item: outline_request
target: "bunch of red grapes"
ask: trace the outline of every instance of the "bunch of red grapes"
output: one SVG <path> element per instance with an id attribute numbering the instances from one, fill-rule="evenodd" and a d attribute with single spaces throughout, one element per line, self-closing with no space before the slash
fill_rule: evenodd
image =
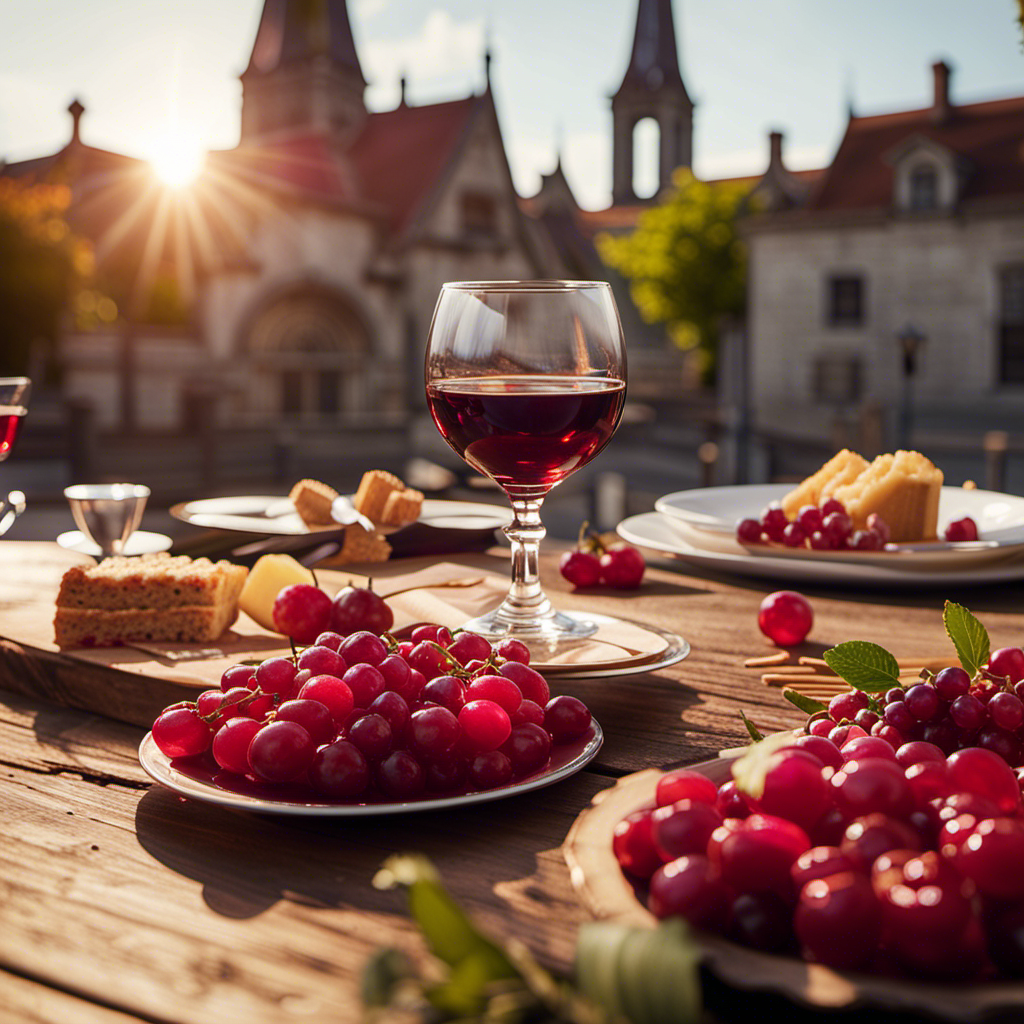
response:
<path id="1" fill-rule="evenodd" d="M 763 760 L 763 792 L 742 774 L 718 786 L 704 775 L 686 769 L 667 773 L 657 782 L 656 805 L 629 814 L 615 829 L 613 849 L 624 872 L 647 883 L 648 908 L 658 917 L 681 915 L 695 925 L 760 950 L 796 954 L 835 968 L 938 980 L 1024 977 L 1024 812 L 1021 795 L 1024 653 L 1018 647 L 997 650 L 973 680 L 960 668 L 951 668 L 906 689 L 891 689 L 880 703 L 859 691 L 837 696 L 783 747 Z"/>
<path id="2" fill-rule="evenodd" d="M 592 716 L 582 701 L 566 695 L 551 697 L 545 677 L 529 666 L 529 649 L 518 640 L 506 639 L 493 646 L 480 635 L 431 625 L 418 627 L 407 642 L 362 629 L 347 636 L 328 630 L 294 657 L 271 657 L 257 666 L 236 664 L 224 672 L 219 689 L 204 691 L 196 701 L 169 706 L 156 720 L 151 734 L 158 747 L 169 758 L 211 758 L 222 772 L 260 782 L 304 785 L 318 798 L 342 802 L 411 801 L 426 794 L 443 795 L 496 788 L 536 772 L 548 764 L 553 744 L 568 743 L 587 734 Z"/>

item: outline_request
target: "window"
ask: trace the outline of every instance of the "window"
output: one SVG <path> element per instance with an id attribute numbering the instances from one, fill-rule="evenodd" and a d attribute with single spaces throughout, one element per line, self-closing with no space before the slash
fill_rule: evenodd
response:
<path id="1" fill-rule="evenodd" d="M 860 326 L 864 320 L 863 300 L 864 284 L 862 277 L 851 275 L 831 276 L 828 281 L 828 305 L 827 314 L 829 326 Z"/>
<path id="2" fill-rule="evenodd" d="M 462 223 L 463 231 L 468 235 L 491 238 L 497 236 L 497 205 L 495 200 L 492 196 L 480 193 L 468 192 L 462 195 L 461 201 Z"/>
<path id="3" fill-rule="evenodd" d="M 999 316 L 1000 370 L 1002 383 L 1024 384 L 1024 263 L 1008 265 L 1001 270 L 999 280 L 1000 311 Z"/>
<path id="4" fill-rule="evenodd" d="M 922 211 L 933 210 L 938 207 L 938 178 L 935 167 L 929 165 L 917 165 L 911 171 L 909 181 L 909 208 L 914 211 Z"/>
<path id="5" fill-rule="evenodd" d="M 287 416 L 292 416 L 300 414 L 303 406 L 302 387 L 302 373 L 294 370 L 289 370 L 282 373 L 280 378 L 281 388 L 281 413 Z"/>

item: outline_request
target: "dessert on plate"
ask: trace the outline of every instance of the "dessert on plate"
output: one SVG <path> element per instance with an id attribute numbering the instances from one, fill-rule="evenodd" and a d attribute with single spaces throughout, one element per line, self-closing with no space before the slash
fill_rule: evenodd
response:
<path id="1" fill-rule="evenodd" d="M 114 646 L 138 641 L 205 642 L 217 639 L 234 622 L 238 612 L 238 599 L 249 570 L 224 560 L 216 562 L 162 553 L 137 557 L 112 556 L 93 566 L 73 566 L 63 576 L 58 594 L 54 624 L 56 642 L 60 647 L 93 646 Z"/>

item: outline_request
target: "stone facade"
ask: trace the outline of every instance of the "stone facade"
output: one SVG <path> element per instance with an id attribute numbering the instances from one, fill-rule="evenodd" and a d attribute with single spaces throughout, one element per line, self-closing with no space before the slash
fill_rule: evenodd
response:
<path id="1" fill-rule="evenodd" d="M 1024 97 L 960 106 L 950 101 L 948 65 L 934 66 L 935 94 L 931 108 L 861 118 L 853 116 L 832 163 L 802 190 L 790 188 L 781 159 L 781 138 L 773 146 L 773 165 L 757 190 L 769 210 L 750 216 L 743 225 L 749 246 L 747 382 L 751 410 L 759 428 L 820 437 L 838 415 L 852 417 L 866 409 L 880 410 L 888 446 L 901 442 L 911 394 L 916 425 L 964 437 L 1024 417 L 1024 151 Z M 903 354 L 906 341 L 917 342 L 909 362 Z"/>

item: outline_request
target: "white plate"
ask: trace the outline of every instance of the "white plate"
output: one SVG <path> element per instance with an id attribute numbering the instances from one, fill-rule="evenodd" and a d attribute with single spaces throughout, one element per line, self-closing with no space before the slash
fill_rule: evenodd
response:
<path id="1" fill-rule="evenodd" d="M 124 556 L 132 556 L 160 552 L 170 549 L 173 543 L 172 538 L 163 534 L 144 531 L 136 531 L 128 539 L 123 552 Z M 80 553 L 99 557 L 103 554 L 100 547 L 79 531 L 69 531 L 59 535 L 55 540 L 61 547 Z"/>
<path id="2" fill-rule="evenodd" d="M 739 519 L 758 516 L 772 501 L 779 501 L 794 488 L 792 484 L 765 484 L 709 488 L 675 492 L 658 499 L 655 504 L 656 511 L 705 531 L 733 534 Z M 980 539 L 1004 545 L 1024 544 L 1024 498 L 985 490 L 967 490 L 957 487 L 942 487 L 940 496 L 938 521 L 940 531 L 951 521 L 967 516 L 971 517 L 978 527 Z"/>
<path id="3" fill-rule="evenodd" d="M 565 779 L 579 771 L 595 757 L 603 742 L 603 732 L 598 722 L 593 718 L 588 734 L 573 743 L 552 747 L 552 760 L 546 769 L 505 786 L 478 792 L 404 802 L 347 804 L 265 798 L 225 789 L 211 781 L 188 774 L 185 765 L 175 766 L 159 749 L 149 732 L 139 746 L 139 760 L 146 772 L 157 782 L 183 796 L 218 805 L 252 812 L 302 816 L 335 817 L 375 816 L 453 808 L 496 800 L 536 790 Z"/>
<path id="4" fill-rule="evenodd" d="M 890 568 L 876 563 L 862 564 L 846 561 L 820 560 L 726 553 L 708 548 L 698 548 L 684 540 L 673 523 L 657 511 L 630 517 L 618 525 L 617 532 L 625 541 L 710 569 L 763 579 L 892 587 L 941 587 L 1009 581 L 1024 578 L 1024 555 L 987 565 L 976 565 L 928 570 L 914 567 L 908 560 L 898 555 Z"/>
<path id="5" fill-rule="evenodd" d="M 206 528 L 255 533 L 265 535 L 300 536 L 332 533 L 332 528 L 310 531 L 285 495 L 249 495 L 198 500 L 176 505 L 169 510 L 173 516 L 192 525 Z M 498 505 L 426 499 L 417 523 L 433 528 L 475 531 L 493 530 L 509 524 L 512 518 L 511 510 Z M 383 532 L 393 532 L 393 528 L 385 528 Z M 337 530 L 344 529 L 339 523 Z"/>

